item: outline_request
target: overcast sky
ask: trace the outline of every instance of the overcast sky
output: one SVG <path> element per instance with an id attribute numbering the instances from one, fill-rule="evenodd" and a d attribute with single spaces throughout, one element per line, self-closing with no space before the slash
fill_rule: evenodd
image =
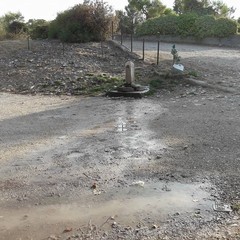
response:
<path id="1" fill-rule="evenodd" d="M 28 19 L 39 19 L 52 20 L 56 17 L 58 12 L 61 12 L 75 5 L 83 2 L 84 1 L 76 0 L 22 0 L 0 0 L 0 16 L 2 16 L 8 12 L 21 12 L 27 22 Z M 103 0 L 110 5 L 116 10 L 124 9 L 128 2 L 127 0 Z M 237 8 L 235 15 L 236 18 L 240 17 L 240 4 L 239 0 L 223 0 L 223 2 L 230 6 Z M 174 0 L 161 0 L 166 5 L 172 8 Z"/>

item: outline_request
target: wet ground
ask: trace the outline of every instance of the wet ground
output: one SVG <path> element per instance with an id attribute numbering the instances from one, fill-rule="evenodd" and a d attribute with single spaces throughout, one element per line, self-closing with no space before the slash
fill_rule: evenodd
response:
<path id="1" fill-rule="evenodd" d="M 159 91 L 155 96 L 139 100 L 131 99 L 112 99 L 103 97 L 85 98 L 33 96 L 24 96 L 1 93 L 0 156 L 0 239 L 181 239 L 239 239 L 239 216 L 237 212 L 214 211 L 215 204 L 232 205 L 239 202 L 240 197 L 239 142 L 240 96 L 203 89 L 199 87 L 179 86 L 175 92 Z"/>

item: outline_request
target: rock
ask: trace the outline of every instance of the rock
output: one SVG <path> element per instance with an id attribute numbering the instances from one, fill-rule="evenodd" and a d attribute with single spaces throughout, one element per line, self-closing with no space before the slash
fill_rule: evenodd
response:
<path id="1" fill-rule="evenodd" d="M 58 236 L 52 235 L 48 237 L 48 240 L 58 240 L 60 238 L 56 237 Z"/>
<path id="2" fill-rule="evenodd" d="M 117 223 L 115 222 L 114 222 L 111 224 L 112 228 L 116 228 L 117 227 Z"/>
<path id="3" fill-rule="evenodd" d="M 67 228 L 63 231 L 63 233 L 67 233 L 72 231 L 73 229 L 69 227 Z"/>
<path id="4" fill-rule="evenodd" d="M 153 224 L 151 228 L 153 229 L 157 229 L 159 227 L 157 225 Z"/>
<path id="5" fill-rule="evenodd" d="M 143 181 L 136 181 L 132 183 L 132 186 L 135 186 L 144 187 L 145 182 Z"/>

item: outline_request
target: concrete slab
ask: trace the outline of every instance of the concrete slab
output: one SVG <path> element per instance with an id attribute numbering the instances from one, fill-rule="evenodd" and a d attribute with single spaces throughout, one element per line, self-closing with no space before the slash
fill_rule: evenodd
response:
<path id="1" fill-rule="evenodd" d="M 149 92 L 149 88 L 144 89 L 146 90 L 140 91 L 124 92 L 122 92 L 115 90 L 110 91 L 106 93 L 106 96 L 111 97 L 128 97 L 137 98 L 141 98 Z"/>

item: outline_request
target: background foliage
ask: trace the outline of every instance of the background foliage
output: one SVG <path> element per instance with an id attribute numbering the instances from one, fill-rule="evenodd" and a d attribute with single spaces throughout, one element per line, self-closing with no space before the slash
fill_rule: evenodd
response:
<path id="1" fill-rule="evenodd" d="M 42 19 L 31 19 L 25 23 L 23 15 L 19 12 L 15 13 L 9 12 L 0 18 L 0 40 L 26 38 L 29 36 L 33 39 L 38 39 L 55 38 L 67 42 L 84 42 L 105 40 L 111 32 L 112 23 L 113 21 L 114 31 L 119 33 L 121 32 L 129 34 L 134 33 L 138 35 L 172 35 L 184 37 L 192 36 L 201 39 L 207 37 L 226 37 L 240 32 L 240 18 L 235 22 L 231 17 L 235 10 L 233 7 L 229 7 L 220 0 L 175 0 L 173 9 L 167 8 L 162 4 L 161 0 L 128 0 L 128 4 L 125 8 L 125 11 L 117 11 L 113 14 L 112 9 L 105 3 L 100 0 L 84 0 L 83 4 L 79 4 L 63 12 L 59 13 L 55 20 L 48 22 Z"/>
<path id="2" fill-rule="evenodd" d="M 50 24 L 49 31 L 49 38 L 57 38 L 65 42 L 82 42 L 97 41 L 104 40 L 107 36 L 109 34 L 112 20 L 114 19 L 111 10 L 108 5 L 99 1 L 90 2 L 86 0 L 83 4 L 79 4 L 70 9 L 58 14 L 57 18 Z"/>
<path id="3" fill-rule="evenodd" d="M 213 16 L 207 15 L 201 16 L 191 13 L 187 14 L 183 14 L 178 16 L 163 16 L 156 18 L 150 19 L 144 22 L 138 26 L 137 31 L 137 35 L 141 36 L 146 35 L 169 35 L 185 37 L 191 36 L 200 39 L 207 37 L 225 37 L 233 35 L 237 33 L 237 22 L 234 20 L 226 18 L 216 18 Z"/>

